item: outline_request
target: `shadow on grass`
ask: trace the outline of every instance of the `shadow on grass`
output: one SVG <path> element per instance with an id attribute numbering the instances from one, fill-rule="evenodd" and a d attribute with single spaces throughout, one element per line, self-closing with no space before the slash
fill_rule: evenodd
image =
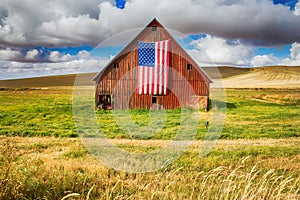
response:
<path id="1" fill-rule="evenodd" d="M 222 101 L 213 100 L 209 99 L 209 110 L 211 110 L 215 104 L 216 105 L 219 107 L 222 106 L 220 107 L 224 107 L 226 104 L 226 108 L 233 109 L 237 108 L 235 103 L 230 103 Z"/>

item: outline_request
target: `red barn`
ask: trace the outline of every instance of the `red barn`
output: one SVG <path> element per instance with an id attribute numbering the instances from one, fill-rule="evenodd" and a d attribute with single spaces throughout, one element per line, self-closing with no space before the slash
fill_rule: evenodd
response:
<path id="1" fill-rule="evenodd" d="M 207 109 L 208 105 L 209 91 L 211 80 L 208 76 L 197 64 L 164 27 L 155 18 L 100 72 L 95 77 L 96 84 L 95 103 L 97 107 L 119 109 L 149 108 L 153 105 L 159 104 L 165 109 L 175 109 L 184 106 L 194 106 Z M 149 54 L 155 55 L 155 60 L 160 60 L 160 65 L 155 62 Z M 148 46 L 155 46 L 156 51 Z M 157 65 L 162 67 L 156 70 Z"/>

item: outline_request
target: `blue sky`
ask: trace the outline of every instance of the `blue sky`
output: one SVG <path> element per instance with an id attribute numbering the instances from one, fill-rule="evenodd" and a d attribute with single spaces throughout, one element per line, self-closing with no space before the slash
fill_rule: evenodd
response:
<path id="1" fill-rule="evenodd" d="M 135 0 L 79 0 L 75 3 L 71 1 L 20 0 L 4 1 L 0 4 L 0 79 L 7 79 L 40 76 L 63 74 L 91 71 L 98 71 L 106 65 L 132 38 L 137 31 L 141 29 L 155 17 L 159 19 L 165 27 L 181 33 L 180 37 L 174 34 L 179 43 L 188 51 L 201 66 L 225 65 L 243 67 L 256 67 L 272 65 L 300 66 L 300 3 L 296 0 L 262 0 L 258 1 L 240 0 Z"/>
<path id="2" fill-rule="evenodd" d="M 282 4 L 282 5 L 290 7 L 291 10 L 294 10 L 295 8 L 295 6 L 298 2 L 298 0 L 273 0 L 273 2 L 276 6 L 278 4 Z M 123 4 L 123 1 L 120 1 L 121 4 Z"/>

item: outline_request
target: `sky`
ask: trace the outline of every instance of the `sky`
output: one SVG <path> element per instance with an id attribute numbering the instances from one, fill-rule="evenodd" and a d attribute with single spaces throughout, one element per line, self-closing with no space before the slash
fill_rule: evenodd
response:
<path id="1" fill-rule="evenodd" d="M 295 0 L 168 0 L 74 0 L 0 0 L 0 79 L 10 79 L 94 71 L 99 71 L 112 59 L 137 32 L 143 28 L 155 17 L 167 28 L 181 33 L 180 37 L 175 37 L 200 66 L 211 66 L 216 65 L 223 66 L 254 67 L 280 65 L 289 66 L 300 66 L 300 2 Z"/>

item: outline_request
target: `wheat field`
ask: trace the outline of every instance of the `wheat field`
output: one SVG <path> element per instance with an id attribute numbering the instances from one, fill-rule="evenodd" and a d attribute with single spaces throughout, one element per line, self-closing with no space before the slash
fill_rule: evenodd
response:
<path id="1" fill-rule="evenodd" d="M 1 164 L 0 199 L 283 199 L 291 199 L 295 200 L 300 198 L 300 172 L 299 139 L 233 140 L 220 140 L 215 149 L 205 158 L 199 158 L 199 149 L 200 141 L 194 143 L 187 152 L 174 163 L 157 171 L 139 174 L 116 171 L 106 167 L 89 154 L 79 139 L 57 138 L 46 138 L 0 137 L 1 143 Z M 142 142 L 118 140 L 113 140 L 114 143 L 129 151 L 145 150 L 145 146 L 161 146 L 163 142 Z"/>

